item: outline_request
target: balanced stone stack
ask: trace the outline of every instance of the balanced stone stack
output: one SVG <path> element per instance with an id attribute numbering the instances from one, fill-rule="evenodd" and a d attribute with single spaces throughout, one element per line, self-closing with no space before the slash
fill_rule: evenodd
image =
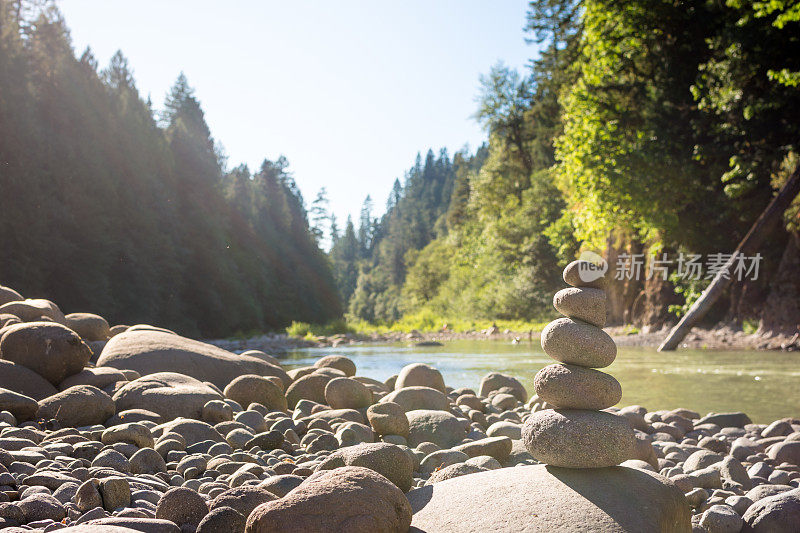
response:
<path id="1" fill-rule="evenodd" d="M 541 343 L 545 353 L 560 363 L 550 365 L 539 371 L 534 380 L 534 385 L 537 395 L 553 408 L 532 413 L 523 426 L 522 437 L 526 447 L 534 458 L 549 465 L 572 468 L 599 468 L 617 465 L 634 456 L 635 434 L 626 418 L 604 411 L 620 401 L 622 392 L 619 382 L 612 376 L 595 369 L 609 366 L 615 359 L 617 351 L 614 341 L 602 328 L 605 322 L 606 308 L 605 279 L 592 264 L 585 261 L 574 261 L 564 269 L 563 278 L 570 287 L 557 292 L 554 297 L 554 307 L 565 316 L 548 324 L 542 332 Z"/>

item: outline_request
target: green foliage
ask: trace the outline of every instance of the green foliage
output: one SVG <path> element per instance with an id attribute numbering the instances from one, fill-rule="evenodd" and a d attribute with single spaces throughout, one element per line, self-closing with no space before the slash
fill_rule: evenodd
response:
<path id="1" fill-rule="evenodd" d="M 573 65 L 578 73 L 577 81 L 562 94 L 564 132 L 556 139 L 557 173 L 569 205 L 562 222 L 549 230 L 560 249 L 572 226 L 575 238 L 592 248 L 602 248 L 609 235 L 615 231 L 653 247 L 681 245 L 698 253 L 731 249 L 773 194 L 769 178 L 786 156 L 797 148 L 799 92 L 770 81 L 770 65 L 785 64 L 800 65 L 800 36 L 777 30 L 762 8 L 755 17 L 752 12 L 700 1 L 667 2 L 650 0 L 625 4 L 609 1 L 583 1 L 582 31 L 578 45 L 580 52 Z"/>
<path id="2" fill-rule="evenodd" d="M 488 132 L 505 141 L 507 151 L 514 151 L 515 159 L 525 167 L 518 177 L 523 178 L 515 183 L 516 189 L 523 189 L 527 184 L 525 177 L 533 171 L 533 164 L 528 143 L 530 139 L 525 113 L 528 108 L 532 93 L 530 80 L 522 79 L 517 71 L 508 68 L 501 63 L 493 67 L 488 76 L 481 76 L 482 91 L 479 100 L 479 108 L 475 116 Z"/>
<path id="3" fill-rule="evenodd" d="M 548 322 L 540 321 L 476 319 L 465 318 L 462 313 L 455 316 L 446 316 L 440 315 L 428 309 L 424 309 L 415 312 L 406 314 L 390 324 L 376 324 L 361 320 L 348 321 L 348 325 L 355 332 L 363 334 L 384 334 L 392 332 L 399 332 L 408 333 L 415 330 L 421 332 L 429 333 L 445 331 L 460 333 L 482 331 L 496 325 L 500 331 L 507 329 L 514 332 L 540 332 Z"/>
<path id="4" fill-rule="evenodd" d="M 742 328 L 743 332 L 748 335 L 752 335 L 755 334 L 759 327 L 759 320 L 747 319 L 743 321 Z"/>
<path id="5" fill-rule="evenodd" d="M 684 299 L 684 303 L 680 305 L 670 305 L 667 310 L 679 318 L 686 314 L 693 304 L 702 294 L 704 290 L 708 287 L 710 280 L 701 278 L 699 279 L 687 278 L 683 276 L 679 276 L 676 271 L 670 277 L 670 281 L 673 285 L 676 294 L 681 295 Z"/>
<path id="6" fill-rule="evenodd" d="M 696 77 L 698 65 L 703 61 L 707 24 L 702 7 L 676 8 L 660 0 L 629 4 L 601 1 L 584 1 L 583 30 L 580 42 L 580 55 L 575 64 L 579 74 L 578 81 L 562 95 L 564 132 L 556 141 L 557 173 L 567 193 L 571 220 L 578 239 L 595 248 L 603 248 L 608 235 L 617 228 L 624 228 L 646 243 L 682 234 L 686 219 L 696 213 L 698 200 L 707 196 L 711 189 L 709 172 L 695 161 L 690 148 L 697 142 L 692 127 L 699 117 L 688 89 Z"/>
<path id="7" fill-rule="evenodd" d="M 741 201 L 738 205 L 756 202 L 761 207 L 771 195 L 770 177 L 787 155 L 796 150 L 800 131 L 800 92 L 792 84 L 793 72 L 800 71 L 800 24 L 797 20 L 798 8 L 783 2 L 745 2 L 731 1 L 728 5 L 736 8 L 720 10 L 716 15 L 723 23 L 708 39 L 710 56 L 700 67 L 696 82 L 691 88 L 700 108 L 712 122 L 708 130 L 717 149 L 722 148 L 728 154 L 730 169 L 723 176 L 725 191 L 730 197 Z"/>
<path id="8" fill-rule="evenodd" d="M 632 335 L 636 335 L 640 333 L 640 329 L 631 325 L 627 325 L 623 330 L 622 334 L 627 336 Z"/>
<path id="9" fill-rule="evenodd" d="M 752 14 L 756 18 L 764 18 L 770 21 L 772 26 L 780 30 L 785 30 L 783 37 L 790 39 L 796 39 L 800 18 L 800 3 L 796 0 L 773 0 L 763 1 L 741 0 L 728 0 L 728 5 L 745 11 L 739 23 L 746 25 Z M 787 54 L 787 59 L 795 59 L 793 68 L 770 68 L 767 73 L 770 80 L 789 87 L 800 87 L 800 72 L 796 59 Z"/>
<path id="10" fill-rule="evenodd" d="M 311 338 L 323 336 L 331 336 L 341 334 L 355 333 L 355 329 L 342 319 L 337 319 L 326 323 L 320 324 L 310 324 L 306 322 L 301 322 L 293 321 L 291 325 L 286 328 L 286 333 L 291 336 L 306 338 Z"/>
<path id="11" fill-rule="evenodd" d="M 0 0 L 0 210 L 3 214 L 1 281 L 28 296 L 53 298 L 66 312 L 91 311 L 105 316 L 111 323 L 154 323 L 191 335 L 216 336 L 284 327 L 294 319 L 324 323 L 342 314 L 329 263 L 310 232 L 302 198 L 283 159 L 267 162 L 253 175 L 245 165 L 226 172 L 224 153 L 211 136 L 200 104 L 183 74 L 169 93 L 165 112 L 157 123 L 149 103 L 140 98 L 129 63 L 121 53 L 115 54 L 107 68 L 97 73 L 97 62 L 89 50 L 76 59 L 71 48 L 68 32 L 59 12 L 50 5 L 33 12 L 16 10 L 20 3 Z"/>
<path id="12" fill-rule="evenodd" d="M 553 137 L 559 130 L 557 92 L 570 77 L 554 70 L 525 77 L 499 63 L 481 80 L 482 88 L 476 117 L 489 134 L 489 143 L 471 155 L 464 151 L 457 153 L 451 162 L 443 152 L 437 159 L 431 151 L 408 172 L 403 186 L 397 183 L 387 203 L 388 211 L 375 226 L 370 250 L 359 263 L 359 278 L 348 302 L 349 318 L 375 324 L 399 324 L 411 317 L 421 329 L 432 327 L 424 318 L 465 317 L 475 320 L 515 319 L 528 320 L 552 316 L 551 296 L 559 286 L 558 251 L 565 257 L 573 254 L 578 247 L 572 238 L 554 245 L 550 227 L 561 218 L 565 204 L 548 168 L 553 164 Z M 575 34 L 576 12 L 568 13 L 554 4 L 529 20 L 541 34 L 557 35 L 559 52 L 546 55 L 541 64 L 561 67 L 574 53 L 574 47 L 565 44 Z M 335 246 L 331 254 L 336 269 L 352 268 L 348 262 L 338 262 L 344 247 Z"/>
<path id="13" fill-rule="evenodd" d="M 562 286 L 558 273 L 582 248 L 605 249 L 608 242 L 637 243 L 652 253 L 665 247 L 703 254 L 733 249 L 790 169 L 800 136 L 800 92 L 791 86 L 800 66 L 797 2 L 730 0 L 725 5 L 697 0 L 621 2 L 609 0 L 548 0 L 530 3 L 526 32 L 542 51 L 526 77 L 498 63 L 483 78 L 476 117 L 488 133 L 488 145 L 473 156 L 458 153 L 453 161 L 452 195 L 428 204 L 419 194 L 423 166 L 419 159 L 402 189 L 398 184 L 388 202 L 388 211 L 375 228 L 371 248 L 359 263 L 360 274 L 348 306 L 350 316 L 374 323 L 393 323 L 412 316 L 423 329 L 444 315 L 480 319 L 541 319 L 551 316 L 550 294 Z M 698 297 L 706 281 L 691 282 L 675 279 L 673 285 L 686 304 L 670 308 L 680 316 Z M 424 167 L 432 166 L 430 153 Z"/>
<path id="14" fill-rule="evenodd" d="M 420 251 L 412 250 L 408 252 L 406 262 L 410 266 L 403 286 L 402 294 L 404 305 L 411 309 L 418 308 L 433 299 L 438 293 L 441 286 L 447 279 L 450 273 L 451 261 L 455 251 L 446 239 L 436 239 Z"/>
<path id="15" fill-rule="evenodd" d="M 311 334 L 312 325 L 306 322 L 301 322 L 293 321 L 291 325 L 286 328 L 286 333 L 291 336 L 301 337 L 305 337 Z"/>
<path id="16" fill-rule="evenodd" d="M 415 165 L 406 173 L 404 185 L 397 181 L 387 203 L 388 211 L 378 220 L 371 216 L 372 200 L 367 198 L 362 209 L 358 234 L 349 222 L 345 234 L 334 243 L 330 255 L 337 277 L 338 286 L 352 318 L 375 322 L 388 322 L 396 320 L 403 314 L 405 306 L 401 294 L 408 267 L 407 260 L 438 236 L 446 232 L 446 214 L 453 191 L 458 169 L 469 165 L 466 154 L 460 153 L 455 156 L 456 166 L 444 149 L 437 155 L 428 150 L 424 161 L 418 156 Z"/>

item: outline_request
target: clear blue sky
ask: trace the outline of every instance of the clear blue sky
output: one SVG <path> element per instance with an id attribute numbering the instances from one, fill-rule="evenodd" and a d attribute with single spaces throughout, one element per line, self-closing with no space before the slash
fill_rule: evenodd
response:
<path id="1" fill-rule="evenodd" d="M 109 0 L 58 0 L 78 54 L 89 44 L 103 67 L 118 48 L 129 58 L 140 92 L 158 107 L 181 70 L 185 72 L 202 105 L 213 136 L 225 146 L 232 166 L 244 162 L 256 170 L 264 158 L 274 159 L 284 154 L 308 205 L 324 185 L 341 226 L 348 213 L 356 217 L 365 195 L 372 195 L 377 214 L 382 212 L 394 179 L 412 165 L 417 152 L 446 146 L 451 154 L 467 143 L 474 149 L 486 137 L 472 117 L 480 76 L 499 60 L 521 69 L 536 50 L 525 43 L 523 31 L 527 2 L 520 0 L 303 1 Z"/>

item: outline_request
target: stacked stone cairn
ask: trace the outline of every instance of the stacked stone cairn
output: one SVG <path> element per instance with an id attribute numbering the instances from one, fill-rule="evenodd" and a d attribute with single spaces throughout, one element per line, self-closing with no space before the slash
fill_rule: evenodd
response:
<path id="1" fill-rule="evenodd" d="M 564 281 L 571 287 L 560 290 L 554 295 L 554 307 L 565 316 L 547 324 L 541 335 L 541 343 L 544 351 L 559 363 L 547 366 L 537 373 L 534 384 L 537 395 L 553 408 L 533 413 L 523 426 L 522 435 L 526 448 L 535 459 L 552 466 L 572 468 L 599 468 L 617 465 L 634 456 L 635 434 L 627 419 L 604 410 L 620 402 L 622 391 L 619 382 L 612 376 L 595 369 L 609 366 L 615 360 L 617 349 L 614 340 L 601 328 L 605 325 L 606 309 L 605 277 L 593 264 L 579 260 L 568 264 L 563 273 Z"/>

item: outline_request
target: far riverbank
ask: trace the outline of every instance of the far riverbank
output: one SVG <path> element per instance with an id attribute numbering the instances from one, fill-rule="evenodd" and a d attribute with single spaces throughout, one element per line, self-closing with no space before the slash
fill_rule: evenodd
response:
<path id="1" fill-rule="evenodd" d="M 299 337 L 281 333 L 271 333 L 239 339 L 222 339 L 206 341 L 232 351 L 256 349 L 275 354 L 282 354 L 299 348 L 322 347 L 334 347 L 348 345 L 386 343 L 408 343 L 412 345 L 432 345 L 459 340 L 484 340 L 517 343 L 539 341 L 539 331 L 514 331 L 507 329 L 489 328 L 484 330 L 458 332 L 445 330 L 426 332 L 415 330 L 408 332 L 362 333 L 346 333 L 327 336 L 311 336 Z M 694 328 L 681 344 L 680 349 L 778 351 L 800 351 L 800 336 L 749 333 L 726 326 L 709 329 Z M 631 326 L 615 326 L 605 328 L 619 346 L 657 348 L 668 333 L 668 329 L 641 331 Z"/>

